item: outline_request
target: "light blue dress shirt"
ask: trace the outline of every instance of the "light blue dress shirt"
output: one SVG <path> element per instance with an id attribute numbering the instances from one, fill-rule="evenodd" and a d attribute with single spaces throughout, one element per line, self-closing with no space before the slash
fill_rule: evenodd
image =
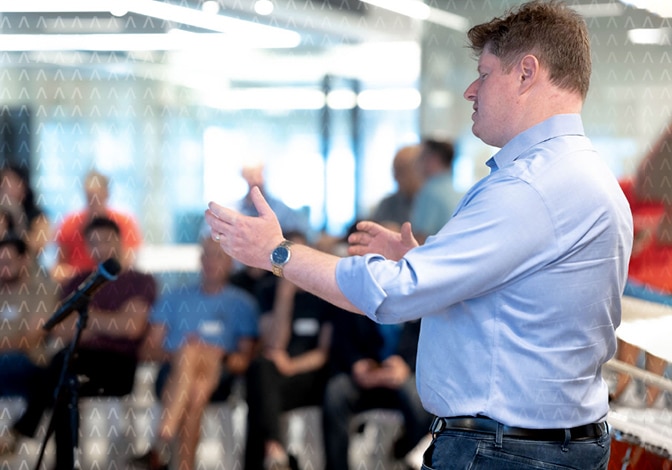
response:
<path id="1" fill-rule="evenodd" d="M 534 428 L 563 428 L 603 420 L 608 412 L 607 387 L 601 376 L 601 365 L 614 355 L 616 347 L 615 329 L 620 323 L 620 300 L 625 284 L 633 230 L 631 212 L 616 179 L 585 136 L 580 115 L 557 115 L 519 134 L 487 162 L 493 171 L 466 193 L 450 221 L 435 235 L 396 263 L 377 255 L 344 258 L 337 266 L 337 282 L 344 295 L 374 321 L 386 324 L 423 317 L 417 361 L 417 385 L 424 406 L 430 413 L 445 417 L 481 414 L 511 426 Z"/>
<path id="2" fill-rule="evenodd" d="M 411 210 L 410 219 L 412 226 L 414 232 L 429 235 L 434 235 L 440 230 L 451 217 L 459 202 L 462 196 L 453 186 L 453 176 L 452 171 L 445 171 L 429 178 L 423 185 L 416 196 Z"/>

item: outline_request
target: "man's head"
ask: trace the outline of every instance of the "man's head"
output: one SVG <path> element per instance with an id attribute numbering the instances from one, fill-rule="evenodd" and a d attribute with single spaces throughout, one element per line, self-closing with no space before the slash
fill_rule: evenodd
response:
<path id="1" fill-rule="evenodd" d="M 547 2 L 533 1 L 522 5 L 507 15 L 473 27 L 467 34 L 472 49 L 479 58 L 478 70 L 479 76 L 467 89 L 464 95 L 467 100 L 474 102 L 473 127 L 474 134 L 490 145 L 501 147 L 517 134 L 555 114 L 579 113 L 588 91 L 591 71 L 591 61 L 589 37 L 585 22 L 579 14 L 561 2 L 553 0 Z"/>
<path id="2" fill-rule="evenodd" d="M 472 49 L 479 57 L 485 49 L 499 58 L 505 71 L 509 71 L 524 55 L 531 54 L 538 59 L 541 65 L 549 71 L 549 78 L 557 87 L 577 92 L 585 99 L 589 88 L 591 69 L 591 58 L 589 37 L 585 21 L 578 13 L 560 1 L 534 1 L 522 5 L 508 15 L 471 28 L 467 34 Z"/>
<path id="3" fill-rule="evenodd" d="M 20 238 L 12 233 L 0 239 L 0 284 L 9 284 L 21 279 L 26 270 L 27 252 L 27 244 Z"/>
<path id="4" fill-rule="evenodd" d="M 399 149 L 396 154 L 393 161 L 393 170 L 394 178 L 397 183 L 399 191 L 404 195 L 412 196 L 418 191 L 422 184 L 422 176 L 418 167 L 418 158 L 422 147 L 418 145 L 409 145 Z"/>
<path id="5" fill-rule="evenodd" d="M 103 215 L 109 198 L 109 178 L 95 170 L 91 170 L 85 177 L 83 185 L 89 211 L 94 215 Z"/>
<path id="6" fill-rule="evenodd" d="M 86 226 L 84 230 L 84 236 L 90 254 L 95 263 L 99 264 L 110 258 L 120 259 L 121 251 L 121 239 L 119 226 L 111 219 L 104 217 L 94 217 Z"/>
<path id="7" fill-rule="evenodd" d="M 422 171 L 423 176 L 427 178 L 446 171 L 451 171 L 454 158 L 454 148 L 451 142 L 427 138 L 423 140 L 419 157 L 419 161 Z"/>

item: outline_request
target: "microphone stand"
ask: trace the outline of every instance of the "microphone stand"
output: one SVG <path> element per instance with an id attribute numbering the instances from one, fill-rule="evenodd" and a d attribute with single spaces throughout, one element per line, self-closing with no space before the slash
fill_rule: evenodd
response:
<path id="1" fill-rule="evenodd" d="M 36 470 L 40 468 L 48 441 L 55 429 L 55 417 L 62 413 L 60 407 L 67 406 L 69 413 L 70 435 L 67 441 L 72 447 L 71 463 L 67 466 L 74 470 L 75 458 L 75 451 L 78 446 L 79 418 L 78 401 L 78 388 L 79 384 L 77 376 L 71 370 L 72 360 L 80 340 L 82 332 L 86 326 L 88 319 L 88 299 L 76 310 L 79 314 L 75 335 L 65 352 L 62 368 L 54 393 L 54 400 L 49 425 L 42 443 L 38 460 L 35 467 Z M 56 454 L 58 458 L 58 449 L 59 443 L 57 438 L 56 447 Z M 64 468 L 59 470 L 69 470 Z"/>

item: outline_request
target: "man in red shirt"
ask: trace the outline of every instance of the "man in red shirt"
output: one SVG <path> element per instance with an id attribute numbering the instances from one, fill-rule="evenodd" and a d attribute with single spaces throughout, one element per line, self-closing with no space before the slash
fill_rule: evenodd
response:
<path id="1" fill-rule="evenodd" d="M 83 183 L 87 204 L 86 208 L 66 216 L 57 230 L 55 238 L 58 246 L 57 261 L 52 273 L 53 278 L 62 283 L 66 281 L 79 273 L 93 270 L 96 266 L 88 251 L 83 233 L 84 227 L 96 217 L 105 217 L 115 222 L 121 231 L 121 252 L 118 261 L 126 268 L 133 265 L 135 258 L 135 253 L 142 242 L 142 234 L 134 217 L 108 207 L 109 191 L 109 179 L 98 171 L 92 170 L 86 175 Z"/>

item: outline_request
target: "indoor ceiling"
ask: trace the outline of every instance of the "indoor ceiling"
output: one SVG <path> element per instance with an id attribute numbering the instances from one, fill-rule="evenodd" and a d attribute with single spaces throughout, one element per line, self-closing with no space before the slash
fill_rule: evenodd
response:
<path id="1" fill-rule="evenodd" d="M 216 1 L 200 0 L 0 0 L 0 51 L 33 51 L 30 62 L 53 61 L 87 64 L 87 53 L 116 55 L 115 62 L 124 61 L 141 66 L 151 64 L 166 65 L 166 51 L 181 51 L 192 59 L 196 58 L 207 68 L 225 68 L 228 79 L 249 81 L 268 79 L 268 71 L 249 66 L 260 58 L 273 58 L 278 79 L 293 80 L 292 73 L 304 71 L 301 67 L 288 65 L 283 59 L 299 60 L 303 58 L 316 64 L 312 69 L 317 76 L 329 67 L 329 50 L 355 47 L 364 44 L 421 42 L 425 25 L 440 26 L 449 34 L 463 34 L 468 27 L 501 14 L 507 8 L 522 2 L 511 0 L 426 0 L 430 14 L 425 21 L 391 10 L 409 0 L 220 0 Z M 614 54 L 652 55 L 655 61 L 670 47 L 670 20 L 626 4 L 626 0 L 569 0 L 585 16 L 590 30 L 594 53 L 599 63 Z M 658 29 L 667 35 L 654 44 L 633 44 L 627 32 L 635 28 Z M 260 3 L 273 7 L 271 14 L 261 14 L 254 10 Z M 46 51 L 62 53 L 56 59 Z M 377 54 L 395 53 L 383 48 Z M 351 67 L 347 73 L 356 73 L 357 67 Z M 0 63 L 8 64 L 6 56 Z M 62 51 L 75 52 L 67 56 Z"/>
<path id="2" fill-rule="evenodd" d="M 301 45 L 306 46 L 334 43 L 356 43 L 365 41 L 409 39 L 417 35 L 417 20 L 423 13 L 404 10 L 394 5 L 423 4 L 417 0 L 57 0 L 0 0 L 0 34 L 137 34 L 166 33 L 174 29 L 199 33 L 229 32 L 230 28 L 236 28 L 234 34 L 244 35 L 243 28 L 225 20 L 244 20 L 252 33 L 255 25 L 267 25 L 299 32 L 302 36 Z M 670 20 L 628 5 L 634 0 L 569 0 L 570 4 L 586 16 L 590 27 L 598 33 L 612 34 L 619 28 L 641 28 L 670 27 Z M 505 9 L 522 2 L 515 0 L 492 1 L 460 0 L 428 0 L 425 21 L 443 24 L 450 28 L 465 30 L 469 26 L 501 14 Z M 464 25 L 446 22 L 445 15 L 456 15 L 465 21 Z M 262 14 L 255 8 L 261 3 L 271 7 Z"/>

